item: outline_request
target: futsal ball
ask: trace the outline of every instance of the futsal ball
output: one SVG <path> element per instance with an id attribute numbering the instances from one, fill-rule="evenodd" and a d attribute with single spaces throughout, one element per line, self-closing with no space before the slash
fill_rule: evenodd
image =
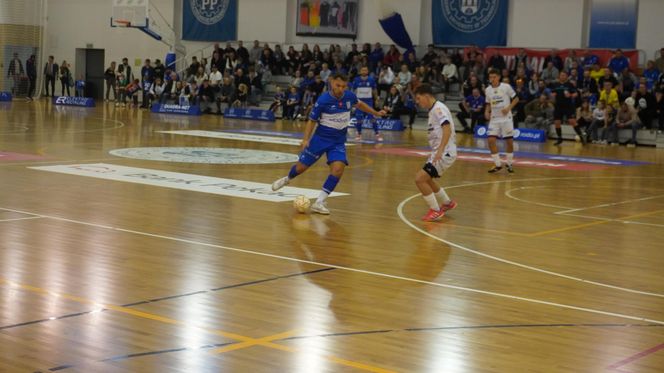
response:
<path id="1" fill-rule="evenodd" d="M 294 199 L 293 203 L 294 209 L 300 213 L 307 213 L 311 205 L 311 201 L 305 196 L 303 195 L 299 195 Z"/>
<path id="2" fill-rule="evenodd" d="M 581 137 L 579 135 L 575 135 L 575 140 L 576 142 L 580 142 L 581 141 Z"/>

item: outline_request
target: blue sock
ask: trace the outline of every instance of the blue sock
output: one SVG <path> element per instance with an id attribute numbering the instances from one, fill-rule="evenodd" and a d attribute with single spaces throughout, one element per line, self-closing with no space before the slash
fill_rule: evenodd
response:
<path id="1" fill-rule="evenodd" d="M 288 177 L 289 179 L 293 179 L 299 175 L 296 169 L 296 165 L 293 165 L 289 172 Z"/>
<path id="2" fill-rule="evenodd" d="M 323 186 L 323 190 L 325 193 L 330 194 L 333 192 L 337 185 L 340 180 L 341 179 L 337 177 L 332 175 L 329 175 Z"/>
<path id="3" fill-rule="evenodd" d="M 373 129 L 375 133 L 375 134 L 379 134 L 379 131 L 378 124 L 377 120 L 374 119 L 372 122 Z"/>
<path id="4" fill-rule="evenodd" d="M 358 135 L 361 135 L 363 122 L 363 119 L 361 119 L 357 118 L 355 124 L 356 130 Z"/>

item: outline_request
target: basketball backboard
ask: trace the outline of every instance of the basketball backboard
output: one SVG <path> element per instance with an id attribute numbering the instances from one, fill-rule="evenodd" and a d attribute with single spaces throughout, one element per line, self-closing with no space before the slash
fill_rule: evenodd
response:
<path id="1" fill-rule="evenodd" d="M 111 23 L 111 27 L 144 27 L 148 26 L 148 18 L 149 0 L 113 0 L 113 5 Z"/>

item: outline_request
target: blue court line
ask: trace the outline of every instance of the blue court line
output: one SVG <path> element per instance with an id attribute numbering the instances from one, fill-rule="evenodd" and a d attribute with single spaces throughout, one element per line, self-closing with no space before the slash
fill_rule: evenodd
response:
<path id="1" fill-rule="evenodd" d="M 570 156 L 554 154 L 529 152 L 522 152 L 516 151 L 515 156 L 533 159 L 541 159 L 555 161 L 560 161 L 578 163 L 613 166 L 633 166 L 654 164 L 650 162 L 634 161 L 606 158 L 586 157 Z M 458 151 L 467 153 L 486 154 L 490 154 L 489 149 L 477 148 L 457 147 Z"/>
<path id="2" fill-rule="evenodd" d="M 216 131 L 213 132 L 228 132 L 248 134 L 280 137 L 295 138 L 303 138 L 303 133 L 285 132 L 274 131 L 258 130 L 247 130 L 243 129 L 235 130 L 228 129 L 230 130 Z M 404 142 L 400 140 L 386 140 L 382 142 L 377 141 L 368 139 L 363 139 L 361 142 L 349 141 L 350 143 L 359 144 L 387 144 L 391 145 L 396 144 L 403 144 Z"/>

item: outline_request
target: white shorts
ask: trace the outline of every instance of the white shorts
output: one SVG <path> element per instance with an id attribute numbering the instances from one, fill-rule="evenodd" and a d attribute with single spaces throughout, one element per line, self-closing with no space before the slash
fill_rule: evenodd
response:
<path id="1" fill-rule="evenodd" d="M 432 153 L 429 158 L 423 169 L 426 172 L 433 178 L 438 178 L 448 169 L 452 166 L 456 159 L 456 155 L 451 155 L 447 153 L 443 155 L 442 159 L 439 161 L 434 163 L 433 160 L 435 156 L 435 153 Z"/>
<path id="2" fill-rule="evenodd" d="M 508 138 L 513 137 L 514 131 L 514 125 L 512 119 L 502 119 L 500 120 L 491 120 L 488 126 L 488 130 L 487 132 L 488 136 L 494 136 L 500 138 Z"/>

